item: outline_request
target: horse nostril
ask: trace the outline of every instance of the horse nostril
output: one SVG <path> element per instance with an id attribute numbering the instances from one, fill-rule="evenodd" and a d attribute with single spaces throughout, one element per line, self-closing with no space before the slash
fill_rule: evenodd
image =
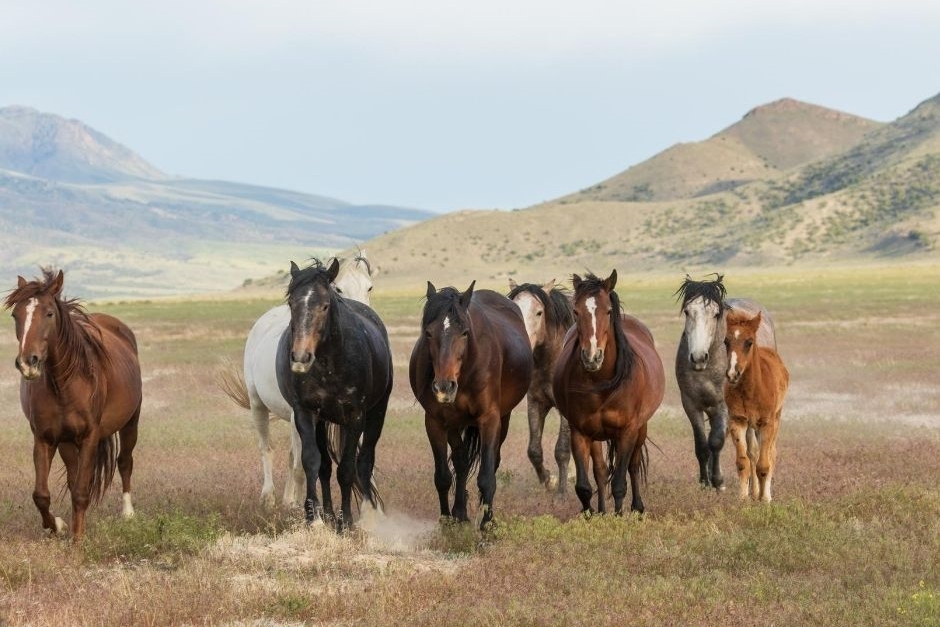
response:
<path id="1" fill-rule="evenodd" d="M 32 368 L 33 367 L 37 366 L 39 362 L 39 358 L 38 355 L 33 354 L 35 355 L 30 356 L 29 360 L 29 364 Z"/>
<path id="2" fill-rule="evenodd" d="M 292 351 L 291 354 L 291 360 L 297 363 L 308 363 L 312 357 L 311 353 L 305 351 L 305 352 L 299 354 Z"/>

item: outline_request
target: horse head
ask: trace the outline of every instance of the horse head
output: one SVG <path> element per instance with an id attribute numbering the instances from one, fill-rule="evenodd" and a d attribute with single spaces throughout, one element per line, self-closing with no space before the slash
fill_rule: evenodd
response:
<path id="1" fill-rule="evenodd" d="M 339 272 L 333 283 L 337 292 L 345 298 L 357 301 L 367 305 L 371 305 L 370 299 L 373 286 L 371 264 L 361 251 L 352 261 L 341 260 Z"/>
<path id="2" fill-rule="evenodd" d="M 15 321 L 16 336 L 19 343 L 19 351 L 14 363 L 25 379 L 32 380 L 41 376 L 43 365 L 48 355 L 50 339 L 56 336 L 60 317 L 69 313 L 62 307 L 59 297 L 63 287 L 64 275 L 60 269 L 56 274 L 50 269 L 43 268 L 44 279 L 27 282 L 22 276 L 18 276 L 18 286 L 8 296 L 5 302 L 5 308 L 12 308 L 12 315 Z"/>
<path id="3" fill-rule="evenodd" d="M 735 387 L 740 381 L 742 376 L 747 369 L 752 359 L 757 343 L 757 333 L 761 323 L 762 315 L 760 311 L 752 317 L 743 312 L 732 311 L 727 317 L 727 333 L 724 341 L 729 359 L 727 378 L 730 384 Z"/>
<path id="4" fill-rule="evenodd" d="M 422 322 L 423 332 L 429 349 L 433 370 L 432 391 L 438 403 L 453 403 L 456 397 L 462 364 L 472 346 L 472 326 L 468 309 L 475 285 L 475 281 L 462 293 L 451 287 L 443 288 L 439 293 L 429 280 L 427 288 L 427 301 Z"/>
<path id="5" fill-rule="evenodd" d="M 694 281 L 687 277 L 675 294 L 682 296 L 682 309 L 685 319 L 684 334 L 687 342 L 690 364 L 693 370 L 700 371 L 706 369 L 710 356 L 709 351 L 714 341 L 723 342 L 725 329 L 721 319 L 725 309 L 724 299 L 725 295 L 725 288 L 722 282 L 723 276 L 718 274 L 715 281 Z"/>
<path id="6" fill-rule="evenodd" d="M 312 266 L 301 270 L 292 260 L 291 265 L 291 278 L 287 292 L 287 300 L 291 315 L 290 326 L 291 334 L 290 363 L 292 372 L 303 374 L 309 372 L 315 360 L 317 349 L 324 337 L 328 334 L 332 308 L 334 304 L 335 292 L 330 288 L 339 271 L 339 262 L 335 257 L 329 267 L 324 267 L 317 259 Z"/>
<path id="7" fill-rule="evenodd" d="M 583 279 L 575 273 L 573 277 L 575 322 L 580 350 L 580 359 L 586 371 L 593 372 L 600 370 L 604 362 L 605 350 L 613 332 L 612 321 L 614 312 L 619 318 L 619 304 L 613 291 L 617 280 L 617 273 L 614 269 L 608 278 L 602 280 L 590 273 Z"/>
<path id="8" fill-rule="evenodd" d="M 542 286 L 526 283 L 520 285 L 510 278 L 509 282 L 510 290 L 508 297 L 515 302 L 522 312 L 524 322 L 530 345 L 533 350 L 545 342 L 547 333 L 546 321 L 550 295 L 555 286 L 554 279 Z"/>

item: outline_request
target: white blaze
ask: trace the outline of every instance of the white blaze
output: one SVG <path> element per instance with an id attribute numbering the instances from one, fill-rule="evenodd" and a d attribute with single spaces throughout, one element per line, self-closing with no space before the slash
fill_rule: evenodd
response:
<path id="1" fill-rule="evenodd" d="M 596 312 L 597 308 L 595 297 L 591 297 L 586 300 L 585 305 L 591 317 L 592 330 L 591 343 L 591 354 L 592 358 L 596 354 L 598 349 L 597 328 Z"/>
<path id="2" fill-rule="evenodd" d="M 729 364 L 728 377 L 733 378 L 737 368 L 737 355 L 735 351 L 731 351 L 729 357 Z"/>
<path id="3" fill-rule="evenodd" d="M 443 321 L 443 329 L 446 333 L 448 331 L 451 325 L 449 318 L 449 316 L 445 316 L 444 320 Z"/>
<path id="4" fill-rule="evenodd" d="M 38 305 L 38 299 L 34 297 L 29 299 L 26 306 L 26 319 L 25 317 L 23 332 L 21 340 L 21 349 L 20 347 L 21 354 L 25 349 L 25 344 L 35 311 Z"/>

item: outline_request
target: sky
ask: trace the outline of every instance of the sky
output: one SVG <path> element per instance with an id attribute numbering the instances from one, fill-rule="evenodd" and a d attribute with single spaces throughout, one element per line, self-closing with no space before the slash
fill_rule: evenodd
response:
<path id="1" fill-rule="evenodd" d="M 681 142 L 701 141 L 734 123 L 755 106 L 788 97 L 881 121 L 893 121 L 940 91 L 940 2 L 917 0 L 661 0 L 642 2 L 623 0 L 412 0 L 164 0 L 160 2 L 115 0 L 0 0 L 0 106 L 21 105 L 79 120 L 128 147 L 168 174 L 270 186 L 328 196 L 359 204 L 386 204 L 440 211 L 522 208 L 588 187 Z"/>

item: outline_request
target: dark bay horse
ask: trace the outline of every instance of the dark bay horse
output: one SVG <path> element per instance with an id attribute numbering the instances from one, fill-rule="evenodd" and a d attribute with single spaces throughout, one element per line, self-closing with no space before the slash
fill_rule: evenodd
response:
<path id="1" fill-rule="evenodd" d="M 643 513 L 644 507 L 639 489 L 640 479 L 645 478 L 646 462 L 645 442 L 648 422 L 663 400 L 665 385 L 664 369 L 650 330 L 636 318 L 622 313 L 619 298 L 615 291 L 617 275 L 615 269 L 608 278 L 603 280 L 589 273 L 584 279 L 573 274 L 574 301 L 577 323 L 567 333 L 553 379 L 553 387 L 557 407 L 570 424 L 572 450 L 576 467 L 576 491 L 584 512 L 591 512 L 592 491 L 588 475 L 588 459 L 592 457 L 594 474 L 598 495 L 598 512 L 606 512 L 604 489 L 610 476 L 615 514 L 621 514 L 626 493 L 626 476 L 629 471 L 632 494 L 631 510 Z M 601 444 L 608 441 L 608 455 L 605 463 Z"/>
<path id="2" fill-rule="evenodd" d="M 529 430 L 528 457 L 534 468 L 540 482 L 550 489 L 553 481 L 557 481 L 556 491 L 560 496 L 566 492 L 569 462 L 571 457 L 570 438 L 570 429 L 566 420 L 559 415 L 559 429 L 554 451 L 554 455 L 558 468 L 557 478 L 553 478 L 543 463 L 542 437 L 547 414 L 555 405 L 552 383 L 552 376 L 565 334 L 574 323 L 574 310 L 567 292 L 553 280 L 542 286 L 530 283 L 518 284 L 510 278 L 510 290 L 508 297 L 515 302 L 521 310 L 533 355 L 534 370 L 527 396 L 527 407 Z"/>
<path id="3" fill-rule="evenodd" d="M 736 464 L 738 472 L 740 496 L 746 499 L 749 493 L 756 499 L 766 502 L 771 501 L 771 487 L 776 458 L 776 442 L 783 405 L 789 382 L 789 373 L 775 349 L 760 345 L 758 338 L 762 317 L 761 311 L 751 315 L 736 310 L 728 315 L 725 342 L 729 361 L 725 394 L 730 418 L 729 433 L 737 450 Z M 756 431 L 756 438 L 747 437 L 748 430 Z"/>
<path id="4" fill-rule="evenodd" d="M 482 507 L 481 530 L 492 520 L 496 480 L 495 474 L 500 462 L 500 448 L 507 434 L 511 412 L 528 391 L 532 375 L 532 355 L 519 307 L 506 297 L 491 290 L 474 290 L 475 281 L 464 293 L 448 286 L 439 291 L 428 281 L 420 334 L 410 358 L 409 375 L 412 390 L 425 412 L 425 425 L 435 464 L 434 482 L 439 496 L 441 516 L 467 522 L 467 481 L 472 468 L 479 462 L 478 485 Z M 449 506 L 449 494 L 455 475 L 456 479 L 454 505 Z M 454 470 L 452 474 L 448 461 L 448 446 Z"/>
<path id="5" fill-rule="evenodd" d="M 72 502 L 72 530 L 74 539 L 81 540 L 85 531 L 85 513 L 89 504 L 99 502 L 110 485 L 116 467 L 122 479 L 124 517 L 131 517 L 134 513 L 131 497 L 131 478 L 142 397 L 142 387 L 135 335 L 125 324 L 112 316 L 100 313 L 88 314 L 76 300 L 61 298 L 64 279 L 63 272 L 42 268 L 43 278 L 31 281 L 18 277 L 18 286 L 6 297 L 5 308 L 11 308 L 20 348 L 15 363 L 22 375 L 20 390 L 21 405 L 34 437 L 35 485 L 33 499 L 42 519 L 43 528 L 54 533 L 65 533 L 68 527 L 62 519 L 51 515 L 48 478 L 52 461 L 57 450 L 65 465 L 67 482 Z"/>
<path id="6" fill-rule="evenodd" d="M 728 412 L 724 393 L 728 359 L 725 345 L 726 317 L 731 310 L 763 314 L 758 336 L 760 344 L 776 349 L 776 341 L 772 317 L 762 305 L 754 300 L 742 298 L 727 298 L 722 275 L 716 274 L 714 280 L 696 281 L 687 276 L 676 292 L 685 321 L 684 328 L 678 345 L 675 366 L 676 377 L 683 407 L 692 427 L 696 455 L 699 465 L 699 483 L 706 488 L 724 489 L 724 481 L 720 464 L 720 454 L 725 441 L 728 424 Z M 706 432 L 706 417 L 710 426 Z"/>
<path id="7" fill-rule="evenodd" d="M 275 366 L 280 392 L 292 407 L 295 426 L 301 438 L 301 460 L 306 479 L 305 519 L 311 523 L 332 517 L 332 505 L 324 500 L 322 507 L 316 493 L 316 482 L 322 465 L 328 465 L 325 420 L 339 425 L 341 440 L 337 476 L 342 498 L 341 513 L 336 523 L 341 532 L 352 525 L 351 499 L 354 489 L 377 510 L 381 506 L 372 482 L 376 446 L 381 434 L 393 381 L 392 359 L 386 329 L 378 315 L 369 307 L 359 302 L 342 298 L 331 286 L 339 271 L 339 263 L 335 258 L 328 268 L 317 262 L 303 270 L 291 261 L 291 278 L 287 292 L 290 320 L 279 341 Z"/>

